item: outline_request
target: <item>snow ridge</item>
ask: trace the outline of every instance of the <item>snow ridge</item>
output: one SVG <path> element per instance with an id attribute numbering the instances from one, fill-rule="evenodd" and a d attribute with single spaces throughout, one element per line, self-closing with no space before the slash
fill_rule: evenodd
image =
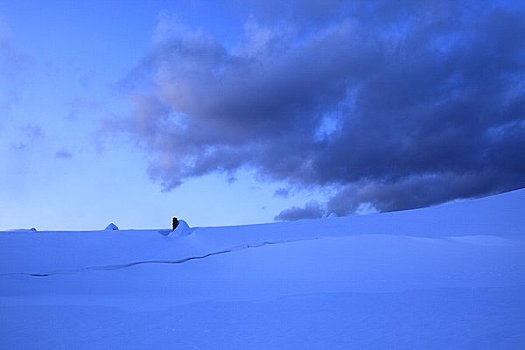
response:
<path id="1" fill-rule="evenodd" d="M 239 251 L 256 248 L 260 248 L 269 245 L 274 245 L 292 243 L 296 242 L 316 240 L 322 237 L 315 237 L 313 238 L 308 238 L 277 241 L 266 241 L 255 244 L 245 244 L 236 246 L 222 250 L 197 256 L 192 256 L 176 260 L 149 260 L 139 261 L 121 264 L 108 265 L 88 266 L 80 269 L 58 270 L 46 272 L 16 272 L 0 273 L 0 277 L 11 276 L 49 277 L 56 275 L 69 274 L 93 271 L 111 271 L 129 268 L 140 265 L 151 264 L 182 264 L 191 261 L 205 259 L 214 256 L 237 252 Z"/>

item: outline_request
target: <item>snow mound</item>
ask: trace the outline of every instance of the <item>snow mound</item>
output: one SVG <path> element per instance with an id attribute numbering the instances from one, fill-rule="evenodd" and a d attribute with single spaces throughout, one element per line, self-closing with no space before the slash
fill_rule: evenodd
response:
<path id="1" fill-rule="evenodd" d="M 105 229 L 107 231 L 119 230 L 119 229 L 114 223 L 110 223 Z"/>
<path id="2" fill-rule="evenodd" d="M 177 236 L 185 236 L 190 234 L 190 233 L 194 230 L 190 228 L 186 221 L 180 219 L 178 225 L 175 230 L 172 231 L 173 234 Z"/>
<path id="3" fill-rule="evenodd" d="M 37 229 L 33 227 L 29 229 L 23 228 L 19 229 L 15 229 L 9 230 L 7 231 L 14 232 L 36 232 L 37 230 Z"/>

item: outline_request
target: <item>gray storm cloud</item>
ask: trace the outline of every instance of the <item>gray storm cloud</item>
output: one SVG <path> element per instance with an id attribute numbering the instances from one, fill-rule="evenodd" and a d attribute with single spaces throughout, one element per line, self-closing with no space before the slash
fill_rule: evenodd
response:
<path id="1" fill-rule="evenodd" d="M 448 2 L 436 5 L 425 2 L 403 1 L 396 7 L 385 1 L 350 3 L 334 0 L 328 8 L 324 2 L 309 1 L 300 11 L 290 11 L 289 6 L 300 6 L 300 2 L 287 4 L 282 12 L 274 1 L 256 7 L 246 24 L 244 36 L 235 45 L 226 47 L 209 34 L 191 30 L 176 22 L 164 18 L 159 24 L 152 51 L 125 80 L 135 105 L 134 113 L 122 126 L 145 146 L 154 157 L 149 169 L 151 177 L 168 190 L 188 179 L 215 172 L 231 174 L 243 167 L 255 169 L 263 179 L 285 181 L 293 188 L 329 186 L 338 190 L 326 204 L 309 203 L 303 208 L 292 208 L 277 215 L 277 219 L 317 217 L 329 212 L 345 215 L 353 213 L 364 203 L 384 212 L 424 206 L 460 198 L 474 197 L 525 187 L 525 14 L 523 6 L 501 2 Z M 272 13 L 283 13 L 279 21 Z"/>

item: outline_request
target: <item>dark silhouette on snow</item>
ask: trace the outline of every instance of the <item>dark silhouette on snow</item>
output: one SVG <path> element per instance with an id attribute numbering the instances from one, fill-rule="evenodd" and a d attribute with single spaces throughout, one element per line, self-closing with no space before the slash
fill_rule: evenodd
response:
<path id="1" fill-rule="evenodd" d="M 179 224 L 179 221 L 177 217 L 173 217 L 172 224 L 172 230 L 175 230 Z"/>

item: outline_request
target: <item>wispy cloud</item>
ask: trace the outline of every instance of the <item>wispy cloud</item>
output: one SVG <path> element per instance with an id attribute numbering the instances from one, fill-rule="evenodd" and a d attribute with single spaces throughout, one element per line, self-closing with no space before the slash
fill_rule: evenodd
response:
<path id="1" fill-rule="evenodd" d="M 29 57 L 16 48 L 13 42 L 11 31 L 7 23 L 0 18 L 0 78 L 8 78 L 11 80 L 16 78 L 26 67 L 29 61 Z"/>
<path id="2" fill-rule="evenodd" d="M 60 159 L 69 159 L 73 157 L 73 154 L 70 152 L 64 147 L 62 147 L 62 148 L 55 152 L 55 158 Z"/>
<path id="3" fill-rule="evenodd" d="M 0 132 L 2 128 L 2 119 L 7 118 L 12 109 L 14 104 L 18 101 L 23 78 L 30 60 L 28 56 L 24 54 L 17 48 L 13 42 L 11 31 L 7 23 L 0 18 L 0 112 L 2 115 L 0 118 Z"/>
<path id="4" fill-rule="evenodd" d="M 279 188 L 281 189 L 277 189 L 274 193 L 274 196 L 279 197 L 285 198 L 289 197 L 290 193 L 290 190 L 286 188 Z"/>
<path id="5" fill-rule="evenodd" d="M 161 19 L 152 51 L 126 80 L 135 105 L 134 114 L 120 125 L 155 155 L 149 169 L 151 177 L 168 190 L 188 179 L 214 172 L 233 173 L 244 166 L 256 169 L 265 179 L 287 181 L 291 189 L 312 186 L 338 188 L 333 198 L 323 205 L 308 204 L 302 211 L 293 208 L 280 214 L 279 219 L 321 215 L 322 210 L 342 215 L 353 213 L 364 203 L 380 210 L 394 210 L 428 205 L 457 198 L 478 196 L 525 186 L 525 85 L 525 26 L 523 6 L 508 7 L 497 1 L 421 2 L 406 1 L 393 4 L 388 1 L 356 1 L 352 6 L 335 0 L 328 8 L 321 1 L 308 1 L 307 5 L 252 2 L 254 12 L 247 23 L 244 37 L 234 47 L 226 47 L 209 34 L 192 30 L 168 19 Z M 282 13 L 282 17 L 270 20 L 266 13 Z M 294 16 L 290 6 L 301 12 Z"/>
<path id="6" fill-rule="evenodd" d="M 15 143 L 11 143 L 11 148 L 17 150 L 21 150 L 25 149 L 30 145 L 40 140 L 45 138 L 45 134 L 44 130 L 40 126 L 32 124 L 26 124 L 26 125 L 19 127 L 19 136 Z"/>

